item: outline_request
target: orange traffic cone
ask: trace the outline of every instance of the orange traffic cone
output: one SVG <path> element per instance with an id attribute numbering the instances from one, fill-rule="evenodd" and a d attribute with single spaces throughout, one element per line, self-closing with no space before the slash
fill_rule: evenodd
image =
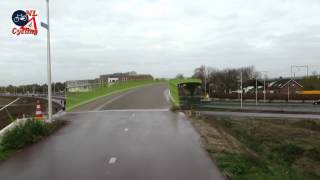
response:
<path id="1" fill-rule="evenodd" d="M 40 102 L 41 101 L 37 100 L 36 108 L 35 117 L 36 120 L 43 120 L 43 114 L 41 110 L 41 107 Z"/>

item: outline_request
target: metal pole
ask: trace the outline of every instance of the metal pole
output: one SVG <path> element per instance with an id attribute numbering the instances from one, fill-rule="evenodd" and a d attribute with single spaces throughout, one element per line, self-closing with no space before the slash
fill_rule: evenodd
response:
<path id="1" fill-rule="evenodd" d="M 293 69 L 293 65 L 291 65 L 291 77 L 292 79 Z"/>
<path id="2" fill-rule="evenodd" d="M 256 104 L 257 106 L 258 104 L 258 83 L 257 82 L 258 82 L 256 77 Z"/>
<path id="3" fill-rule="evenodd" d="M 49 0 L 46 0 L 47 12 L 47 23 L 48 27 L 47 32 L 47 69 L 48 87 L 48 118 L 49 122 L 52 121 L 52 97 L 51 80 L 51 61 L 50 44 L 50 28 L 49 13 Z"/>
<path id="4" fill-rule="evenodd" d="M 241 93 L 240 91 L 241 95 L 240 93 L 241 97 L 241 110 L 243 107 L 243 87 L 242 80 L 243 82 L 242 77 L 243 79 L 242 75 L 242 71 L 241 73 L 240 79 L 241 83 L 240 87 Z"/>
<path id="5" fill-rule="evenodd" d="M 206 93 L 207 95 L 206 88 L 206 83 L 207 85 L 206 80 L 206 67 L 204 67 L 204 75 L 205 89 L 205 95 L 204 95 L 206 99 Z"/>
<path id="6" fill-rule="evenodd" d="M 264 74 L 264 104 L 266 101 L 266 76 Z"/>
<path id="7" fill-rule="evenodd" d="M 288 101 L 289 103 L 290 95 L 290 83 L 289 81 L 288 88 Z"/>

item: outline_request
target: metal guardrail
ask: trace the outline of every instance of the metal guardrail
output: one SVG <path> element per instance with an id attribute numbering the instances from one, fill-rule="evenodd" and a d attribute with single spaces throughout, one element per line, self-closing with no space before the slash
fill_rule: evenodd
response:
<path id="1" fill-rule="evenodd" d="M 17 93 L 0 93 L 0 96 L 4 96 L 6 97 L 10 96 L 23 97 L 37 97 L 46 98 L 47 96 L 47 94 L 35 94 L 31 93 L 27 94 Z M 54 95 L 51 97 L 58 99 L 65 99 L 65 95 L 63 94 L 61 95 Z"/>

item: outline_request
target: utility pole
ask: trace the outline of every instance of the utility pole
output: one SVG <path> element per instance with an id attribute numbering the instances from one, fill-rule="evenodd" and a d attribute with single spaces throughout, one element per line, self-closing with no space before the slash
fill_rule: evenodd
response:
<path id="1" fill-rule="evenodd" d="M 241 103 L 241 110 L 243 107 L 243 81 L 242 83 L 243 79 L 243 74 L 241 70 L 240 81 L 241 81 L 240 84 L 241 82 L 240 86 L 240 90 L 241 90 L 240 95 L 241 101 L 240 99 Z"/>
<path id="2" fill-rule="evenodd" d="M 206 99 L 207 92 L 206 91 L 207 87 L 206 86 L 207 83 L 206 80 L 207 82 L 206 77 L 206 67 L 204 67 L 204 84 L 205 94 L 204 95 Z"/>
<path id="3" fill-rule="evenodd" d="M 308 78 L 309 76 L 309 65 L 298 65 L 300 66 L 295 65 L 291 65 L 291 79 L 295 78 L 295 74 L 297 69 L 300 70 L 302 68 L 304 68 L 306 72 L 305 76 L 306 75 Z"/>
<path id="4" fill-rule="evenodd" d="M 289 81 L 288 88 L 288 103 L 290 99 L 290 83 Z"/>
<path id="5" fill-rule="evenodd" d="M 256 91 L 256 105 L 258 105 L 258 82 L 256 77 L 256 89 L 255 87 Z"/>
<path id="6" fill-rule="evenodd" d="M 266 77 L 264 75 L 264 103 L 266 103 Z"/>

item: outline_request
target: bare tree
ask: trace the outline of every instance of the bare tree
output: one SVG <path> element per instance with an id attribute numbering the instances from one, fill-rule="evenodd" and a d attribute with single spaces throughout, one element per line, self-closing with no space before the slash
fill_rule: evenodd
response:
<path id="1" fill-rule="evenodd" d="M 243 77 L 243 81 L 246 81 L 251 79 L 260 78 L 261 74 L 257 72 L 253 66 L 244 67 L 240 68 L 229 68 L 220 70 L 215 68 L 209 67 L 206 68 L 204 65 L 201 66 L 195 69 L 193 77 L 201 79 L 204 84 L 204 82 L 208 83 L 203 87 L 207 87 L 212 96 L 213 93 L 229 93 L 238 89 L 239 85 L 239 76 L 242 71 Z M 206 77 L 206 81 L 205 80 Z"/>

